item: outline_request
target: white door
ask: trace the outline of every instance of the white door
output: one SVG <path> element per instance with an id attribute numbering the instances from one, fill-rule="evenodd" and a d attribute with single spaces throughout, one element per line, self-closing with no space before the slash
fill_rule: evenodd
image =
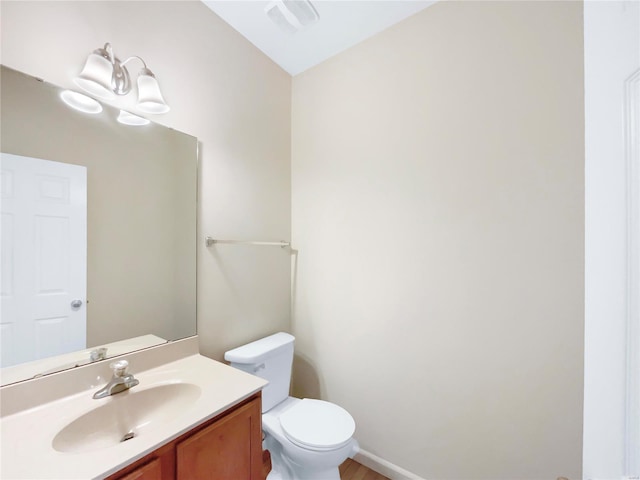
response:
<path id="1" fill-rule="evenodd" d="M 585 343 L 583 477 L 587 479 L 640 478 L 640 175 L 640 2 L 633 0 L 617 1 L 584 1 L 585 88 Z"/>
<path id="2" fill-rule="evenodd" d="M 1 206 L 2 218 L 0 248 L 2 257 L 0 282 L 1 300 L 0 338 L 1 344 L 0 366 L 4 367 L 86 348 L 86 210 L 87 206 L 86 167 L 2 153 L 0 159 L 1 179 Z"/>

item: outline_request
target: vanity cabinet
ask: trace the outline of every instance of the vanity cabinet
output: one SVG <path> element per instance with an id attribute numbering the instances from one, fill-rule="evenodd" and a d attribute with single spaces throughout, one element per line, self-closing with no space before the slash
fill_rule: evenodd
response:
<path id="1" fill-rule="evenodd" d="M 261 419 L 261 397 L 259 393 L 244 402 L 207 421 L 113 475 L 109 476 L 106 480 L 264 480 L 266 474 L 263 463 Z"/>
<path id="2" fill-rule="evenodd" d="M 136 468 L 129 473 L 119 477 L 119 480 L 162 480 L 162 462 L 160 458 L 156 457 L 149 461 L 145 464 Z"/>

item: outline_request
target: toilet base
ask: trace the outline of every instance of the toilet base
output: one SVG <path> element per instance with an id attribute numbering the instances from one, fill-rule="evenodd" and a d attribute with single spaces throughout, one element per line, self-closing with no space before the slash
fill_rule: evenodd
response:
<path id="1" fill-rule="evenodd" d="M 272 470 L 269 473 L 266 478 L 266 480 L 284 480 L 280 473 L 276 472 L 272 466 Z"/>
<path id="2" fill-rule="evenodd" d="M 285 454 L 283 447 L 277 440 L 267 433 L 264 442 L 264 448 L 270 451 L 272 464 L 272 469 L 266 480 L 340 480 L 339 466 L 343 461 L 356 454 L 359 448 L 358 444 L 354 439 L 348 447 L 348 451 L 341 455 L 336 451 L 342 460 L 336 465 L 334 461 L 332 466 L 322 465 L 317 462 L 312 461 L 304 465 L 301 465 L 292 460 L 289 455 Z"/>
<path id="3" fill-rule="evenodd" d="M 298 475 L 297 477 L 292 477 L 289 479 L 284 478 L 278 471 L 272 470 L 271 471 L 266 478 L 266 480 L 340 480 L 339 469 L 330 469 L 329 471 L 325 471 L 315 472 L 314 476 L 309 476 L 308 472 L 306 472 L 302 475 Z"/>

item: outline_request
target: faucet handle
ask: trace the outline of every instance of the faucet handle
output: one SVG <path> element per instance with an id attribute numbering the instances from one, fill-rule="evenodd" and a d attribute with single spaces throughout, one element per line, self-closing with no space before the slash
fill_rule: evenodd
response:
<path id="1" fill-rule="evenodd" d="M 109 365 L 113 372 L 114 377 L 122 377 L 127 374 L 127 370 L 129 365 L 128 361 L 123 359 L 118 361 L 113 362 Z"/>
<path id="2" fill-rule="evenodd" d="M 105 359 L 107 354 L 107 348 L 105 347 L 102 347 L 91 350 L 90 355 L 90 362 L 94 362 Z"/>

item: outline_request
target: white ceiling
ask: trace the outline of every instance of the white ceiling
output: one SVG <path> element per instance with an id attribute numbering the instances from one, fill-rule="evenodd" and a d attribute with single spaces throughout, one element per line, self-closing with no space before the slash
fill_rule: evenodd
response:
<path id="1" fill-rule="evenodd" d="M 318 22 L 305 29 L 292 34 L 284 32 L 269 19 L 265 13 L 265 8 L 270 2 L 266 0 L 201 0 L 212 10 L 291 75 L 295 75 L 356 44 L 431 5 L 436 1 L 429 0 L 311 0 L 320 17 Z"/>

